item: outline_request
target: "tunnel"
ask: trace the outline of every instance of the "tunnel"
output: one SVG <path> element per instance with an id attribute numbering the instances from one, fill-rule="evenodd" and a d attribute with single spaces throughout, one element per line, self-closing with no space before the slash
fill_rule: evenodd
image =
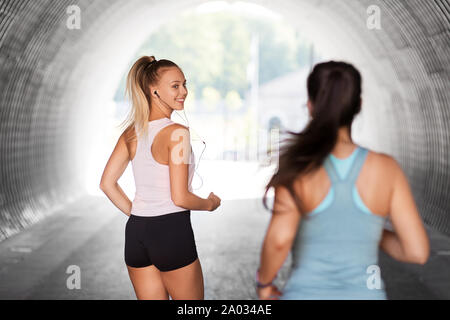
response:
<path id="1" fill-rule="evenodd" d="M 114 89 L 130 58 L 149 33 L 173 15 L 207 1 L 103 0 L 2 0 L 0 4 L 0 117 L 1 121 L 0 158 L 1 167 L 0 186 L 0 241 L 4 241 L 48 217 L 58 210 L 86 194 L 83 171 L 93 147 L 91 136 L 102 130 L 102 116 L 105 112 L 104 101 L 114 94 Z M 342 1 L 302 0 L 282 1 L 248 0 L 280 14 L 294 26 L 306 34 L 325 51 L 332 51 L 337 59 L 352 62 L 363 74 L 363 111 L 355 128 L 355 139 L 367 147 L 393 156 L 401 165 L 408 177 L 416 202 L 425 226 L 450 237 L 450 99 L 449 95 L 450 37 L 450 2 L 446 0 L 423 1 L 373 0 L 348 0 Z M 380 24 L 378 28 L 369 27 L 373 14 L 379 14 Z M 78 28 L 74 28 L 71 19 L 78 14 L 80 19 Z"/>

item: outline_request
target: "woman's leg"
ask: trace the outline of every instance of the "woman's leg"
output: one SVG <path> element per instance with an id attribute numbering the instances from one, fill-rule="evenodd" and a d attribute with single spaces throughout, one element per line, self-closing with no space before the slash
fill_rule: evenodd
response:
<path id="1" fill-rule="evenodd" d="M 161 276 L 161 272 L 153 265 L 142 268 L 135 268 L 127 266 L 130 279 L 133 285 L 136 296 L 138 300 L 169 300 L 168 293 L 163 283 Z"/>
<path id="2" fill-rule="evenodd" d="M 162 280 L 169 293 L 173 300 L 204 300 L 204 287 L 203 276 L 201 267 L 198 257 L 194 262 L 184 267 L 171 271 L 161 272 Z"/>

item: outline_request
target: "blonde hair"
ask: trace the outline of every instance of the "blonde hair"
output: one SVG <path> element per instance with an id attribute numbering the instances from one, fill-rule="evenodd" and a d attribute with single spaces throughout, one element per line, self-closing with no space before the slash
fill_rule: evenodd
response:
<path id="1" fill-rule="evenodd" d="M 154 85 L 157 84 L 160 78 L 162 69 L 173 67 L 177 67 L 181 70 L 173 61 L 163 59 L 158 60 L 153 56 L 143 56 L 136 61 L 130 70 L 127 77 L 125 96 L 129 97 L 131 104 L 131 109 L 125 120 L 119 126 L 126 131 L 131 130 L 132 134 L 127 137 L 127 142 L 128 142 L 142 136 L 146 136 L 148 132 L 148 121 L 150 113 L 151 99 L 150 85 Z M 133 128 L 136 128 L 137 138 L 135 134 Z"/>

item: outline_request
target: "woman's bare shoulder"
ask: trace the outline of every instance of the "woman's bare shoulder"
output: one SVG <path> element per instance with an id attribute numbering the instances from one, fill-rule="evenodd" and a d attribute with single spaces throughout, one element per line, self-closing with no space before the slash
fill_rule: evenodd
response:
<path id="1" fill-rule="evenodd" d="M 129 126 L 123 131 L 122 135 L 128 140 L 136 138 L 136 131 L 134 127 L 135 126 Z"/>
<path id="2" fill-rule="evenodd" d="M 368 161 L 370 161 L 371 167 L 381 169 L 388 174 L 393 174 L 397 172 L 398 170 L 402 170 L 399 164 L 396 159 L 392 156 L 382 152 L 378 152 L 370 150 L 369 149 L 368 157 Z"/>
<path id="3" fill-rule="evenodd" d="M 190 141 L 190 135 L 189 128 L 181 124 L 177 123 L 172 123 L 174 124 L 169 125 L 162 130 L 161 132 L 164 140 L 170 145 L 176 145 L 182 138 L 182 140 L 186 139 L 186 143 Z"/>
<path id="4" fill-rule="evenodd" d="M 189 128 L 181 124 L 175 122 L 162 129 L 165 131 L 170 133 L 176 130 L 181 130 L 186 132 L 189 133 Z"/>
<path id="5" fill-rule="evenodd" d="M 126 128 L 122 134 L 121 137 L 124 141 L 127 147 L 127 148 L 129 155 L 131 161 L 134 157 L 136 151 L 137 139 L 136 131 L 133 126 L 129 126 L 131 127 Z"/>

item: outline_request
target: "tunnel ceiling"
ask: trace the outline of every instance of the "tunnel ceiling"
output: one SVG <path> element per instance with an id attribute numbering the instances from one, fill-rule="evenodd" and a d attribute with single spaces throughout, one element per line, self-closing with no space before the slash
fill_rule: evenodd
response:
<path id="1" fill-rule="evenodd" d="M 126 66 L 134 52 L 152 29 L 169 17 L 204 1 L 182 1 L 106 0 L 84 1 L 0 0 L 0 117 L 1 121 L 0 158 L 1 165 L 0 214 L 0 241 L 40 220 L 68 202 L 76 199 L 84 193 L 79 173 L 83 170 L 83 154 L 102 111 L 99 106 L 103 100 L 113 94 L 112 88 L 122 74 L 110 69 L 111 63 Z M 370 148 L 393 155 L 402 165 L 408 176 L 423 219 L 429 226 L 450 235 L 450 138 L 449 73 L 450 57 L 449 0 L 426 1 L 362 0 L 295 0 L 290 1 L 252 1 L 282 14 L 288 22 L 308 33 L 322 47 L 336 52 L 337 56 L 353 63 L 360 68 L 364 78 L 365 102 L 359 125 L 358 141 Z M 371 30 L 366 27 L 367 9 L 371 4 L 380 7 L 381 30 Z M 67 8 L 76 4 L 81 10 L 81 30 L 69 30 L 66 24 L 68 17 Z"/>

